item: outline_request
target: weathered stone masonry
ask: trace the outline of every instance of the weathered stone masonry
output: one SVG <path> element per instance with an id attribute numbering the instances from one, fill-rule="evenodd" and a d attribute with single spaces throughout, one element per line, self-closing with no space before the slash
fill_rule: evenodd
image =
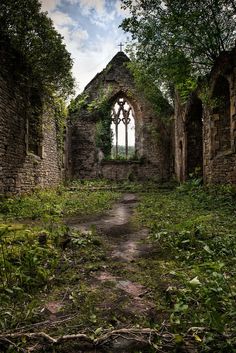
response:
<path id="1" fill-rule="evenodd" d="M 140 92 L 136 89 L 132 75 L 126 65 L 129 59 L 123 52 L 119 52 L 113 58 L 104 70 L 99 74 L 88 84 L 83 93 L 89 97 L 87 104 L 97 100 L 101 91 L 107 93 L 108 100 L 111 107 L 118 97 L 124 97 L 133 108 L 135 115 L 135 146 L 137 161 L 123 161 L 117 160 L 103 161 L 99 164 L 96 145 L 96 123 L 102 118 L 98 112 L 90 112 L 85 109 L 73 113 L 70 118 L 71 124 L 69 128 L 69 132 L 68 175 L 72 178 L 91 178 L 102 177 L 115 180 L 121 180 L 131 178 L 142 180 L 154 179 L 159 181 L 168 179 L 170 175 L 170 135 L 168 130 L 154 111 L 151 105 Z"/>
<path id="2" fill-rule="evenodd" d="M 207 95 L 205 94 L 206 90 L 199 86 L 195 93 L 191 95 L 187 104 L 181 104 L 178 95 L 176 95 L 175 114 L 175 169 L 178 181 L 183 181 L 187 179 L 190 173 L 193 173 L 199 166 L 202 171 L 204 182 L 213 184 L 222 183 L 229 183 L 236 184 L 236 79 L 236 48 L 230 52 L 226 52 L 221 55 L 216 62 L 212 70 L 205 88 L 207 87 Z"/>
<path id="3" fill-rule="evenodd" d="M 14 60 L 11 61 L 12 53 L 1 47 L 0 52 L 0 194 L 4 194 L 20 192 L 27 192 L 33 190 L 36 186 L 47 187 L 57 185 L 61 178 L 59 165 L 56 138 L 56 127 L 50 109 L 45 112 L 40 111 L 41 117 L 35 115 L 34 102 L 32 91 L 30 95 L 25 83 L 21 81 L 21 74 L 23 78 L 25 69 L 18 54 L 14 53 Z M 17 62 L 17 69 L 15 66 Z"/>
<path id="4" fill-rule="evenodd" d="M 236 99 L 236 48 L 231 53 L 223 53 L 216 62 L 212 70 L 209 82 L 209 86 L 211 97 L 213 100 L 213 106 L 206 110 L 203 129 L 204 143 L 204 179 L 206 183 L 232 183 L 236 184 Z"/>
<path id="5" fill-rule="evenodd" d="M 152 106 L 136 88 L 132 75 L 126 65 L 129 60 L 123 52 L 116 54 L 107 67 L 88 84 L 84 92 L 88 99 L 87 104 L 97 101 L 101 94 L 106 94 L 110 108 L 119 97 L 124 97 L 132 107 L 135 114 L 135 149 L 137 160 L 99 160 L 96 142 L 96 123 L 104 118 L 99 111 L 84 108 L 71 114 L 68 129 L 66 155 L 67 177 L 77 179 L 102 177 L 115 180 L 145 180 L 152 179 L 160 181 L 167 180 L 172 176 L 172 149 L 175 153 L 175 175 L 179 181 L 184 181 L 192 174 L 196 172 L 203 177 L 205 183 L 236 183 L 236 48 L 230 52 L 222 53 L 214 65 L 207 83 L 207 98 L 201 86 L 190 96 L 187 104 L 182 104 L 177 92 L 175 102 L 175 121 L 172 136 L 170 130 L 155 113 Z M 49 187 L 57 185 L 62 179 L 57 142 L 55 121 L 50 108 L 43 109 L 38 92 L 28 88 L 27 83 L 23 81 L 25 66 L 18 53 L 9 54 L 9 49 L 0 48 L 0 195 L 28 192 L 38 187 Z"/>

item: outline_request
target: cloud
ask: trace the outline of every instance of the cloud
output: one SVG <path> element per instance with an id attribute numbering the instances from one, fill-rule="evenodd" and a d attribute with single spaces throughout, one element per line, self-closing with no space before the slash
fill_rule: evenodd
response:
<path id="1" fill-rule="evenodd" d="M 42 4 L 42 9 L 48 13 L 53 22 L 56 29 L 63 37 L 67 50 L 69 51 L 74 62 L 73 69 L 73 74 L 79 84 L 76 90 L 77 94 L 82 91 L 85 85 L 99 72 L 103 69 L 116 53 L 119 50 L 118 45 L 120 41 L 124 41 L 124 35 L 118 27 L 122 14 L 120 14 L 120 0 L 40 0 Z"/>
<path id="2" fill-rule="evenodd" d="M 55 10 L 61 3 L 61 0 L 40 0 L 40 1 L 42 5 L 42 11 L 46 11 L 50 13 L 51 12 Z"/>
<path id="3" fill-rule="evenodd" d="M 80 0 L 80 6 L 82 11 L 84 15 L 88 15 L 90 13 L 94 10 L 99 14 L 103 14 L 106 12 L 105 9 L 105 0 Z M 73 1 L 75 0 L 71 0 Z"/>
<path id="4" fill-rule="evenodd" d="M 130 13 L 128 9 L 126 9 L 122 8 L 122 5 L 121 0 L 116 0 L 115 7 L 115 8 L 117 15 L 121 16 L 122 17 L 126 17 L 130 15 Z"/>
<path id="5" fill-rule="evenodd" d="M 90 15 L 90 19 L 91 23 L 95 24 L 95 25 L 100 27 L 102 28 L 106 28 L 108 23 L 112 23 L 112 22 L 115 18 L 115 11 L 111 11 L 113 12 L 104 12 L 103 14 L 93 13 L 94 14 Z"/>
<path id="6" fill-rule="evenodd" d="M 85 47 L 82 51 L 80 51 L 78 56 L 74 63 L 73 73 L 79 83 L 79 87 L 78 91 L 82 92 L 81 91 L 97 73 L 102 71 L 113 57 L 119 49 L 118 44 L 121 39 L 119 33 L 112 32 L 107 36 L 105 42 L 103 36 L 97 35 L 94 42 L 90 43 L 89 47 Z"/>
<path id="7" fill-rule="evenodd" d="M 65 45 L 66 45 L 68 51 L 74 56 L 78 56 L 77 50 L 82 50 L 84 46 L 86 41 L 89 37 L 89 36 L 88 32 L 84 29 L 80 28 L 69 16 L 65 16 L 58 14 L 54 17 L 54 12 L 51 16 L 52 20 L 54 21 L 54 25 L 57 31 L 63 36 Z M 63 21 L 61 20 L 59 19 L 63 19 Z"/>
<path id="8" fill-rule="evenodd" d="M 82 49 L 86 41 L 89 37 L 88 32 L 86 30 L 80 29 L 74 30 L 71 34 L 70 38 L 72 42 L 74 42 L 77 49 Z"/>
<path id="9" fill-rule="evenodd" d="M 68 3 L 72 5 L 78 4 L 80 1 L 81 0 L 67 0 Z"/>
<path id="10" fill-rule="evenodd" d="M 67 14 L 63 12 L 59 11 L 55 11 L 51 13 L 50 12 L 50 16 L 53 21 L 55 26 L 57 29 L 61 27 L 68 26 L 72 26 L 76 24 L 76 22 Z"/>

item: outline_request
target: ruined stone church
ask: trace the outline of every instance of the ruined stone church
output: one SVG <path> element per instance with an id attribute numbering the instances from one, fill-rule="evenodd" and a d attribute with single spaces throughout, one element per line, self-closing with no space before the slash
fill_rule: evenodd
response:
<path id="1" fill-rule="evenodd" d="M 80 109 L 75 110 L 70 117 L 70 121 L 68 139 L 68 169 L 70 178 L 95 178 L 99 176 L 105 178 L 115 180 L 144 180 L 151 179 L 160 181 L 167 180 L 170 176 L 171 167 L 170 158 L 170 133 L 162 121 L 155 112 L 151 104 L 135 86 L 133 77 L 128 67 L 129 60 L 125 53 L 120 51 L 113 58 L 102 72 L 96 75 L 92 81 L 87 85 L 82 95 L 86 97 L 85 105 Z M 113 158 L 110 158 L 111 154 L 101 160 L 98 155 L 97 136 L 98 127 L 104 118 L 104 112 L 99 109 L 91 109 L 91 105 L 98 103 L 105 96 L 108 112 L 110 115 L 110 122 L 114 127 L 113 139 L 115 142 Z M 128 130 L 132 119 L 133 121 L 134 138 L 133 151 L 133 159 L 128 156 L 129 145 Z M 119 133 L 122 134 L 122 126 L 125 137 L 124 142 L 124 149 L 126 152 L 123 157 L 119 155 L 119 146 L 118 145 Z"/>
<path id="2" fill-rule="evenodd" d="M 26 92 L 22 85 L 20 72 L 25 72 L 24 64 L 15 71 L 16 63 L 9 61 L 8 49 L 1 48 L 0 55 L 0 195 L 27 192 L 39 187 L 53 187 L 62 181 L 65 177 L 71 179 L 86 179 L 103 178 L 115 180 L 153 180 L 159 182 L 167 181 L 174 178 L 182 182 L 195 173 L 202 176 L 205 183 L 229 183 L 236 184 L 236 49 L 221 54 L 207 79 L 207 95 L 201 85 L 191 95 L 186 103 L 182 104 L 177 91 L 175 98 L 174 110 L 169 106 L 169 124 L 166 124 L 143 93 L 137 88 L 128 64 L 130 59 L 121 51 L 117 53 L 102 72 L 98 73 L 86 87 L 83 93 L 76 98 L 74 107 L 70 112 L 65 143 L 65 154 L 63 164 L 58 148 L 55 120 L 50 110 L 43 107 L 36 91 Z"/>

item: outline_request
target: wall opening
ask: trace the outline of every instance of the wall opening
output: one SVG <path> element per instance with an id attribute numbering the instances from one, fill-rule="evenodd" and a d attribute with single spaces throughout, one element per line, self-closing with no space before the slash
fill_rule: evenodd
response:
<path id="1" fill-rule="evenodd" d="M 203 174 L 203 139 L 202 135 L 203 127 L 202 125 L 203 115 L 202 101 L 198 98 L 195 98 L 191 105 L 188 115 L 187 119 L 186 128 L 186 140 L 187 144 L 186 159 L 186 178 L 193 177 L 201 177 Z"/>
<path id="2" fill-rule="evenodd" d="M 111 124 L 112 140 L 111 159 L 131 159 L 135 157 L 135 122 L 134 111 L 132 107 L 128 101 L 123 97 L 119 97 L 114 101 L 111 111 Z"/>
<path id="3" fill-rule="evenodd" d="M 40 157 L 42 157 L 42 103 L 41 98 L 37 91 L 32 89 L 31 94 L 29 99 L 30 105 L 28 116 L 26 123 L 26 148 L 28 153 L 31 153 Z"/>
<path id="4" fill-rule="evenodd" d="M 214 106 L 213 111 L 215 123 L 216 131 L 215 152 L 222 152 L 230 149 L 231 145 L 230 130 L 231 121 L 230 116 L 230 89 L 228 80 L 224 76 L 219 76 L 215 84 L 213 94 L 213 102 Z"/>

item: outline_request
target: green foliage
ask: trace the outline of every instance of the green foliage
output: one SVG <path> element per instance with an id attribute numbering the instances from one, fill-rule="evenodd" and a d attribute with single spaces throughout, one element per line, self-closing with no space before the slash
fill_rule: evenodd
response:
<path id="1" fill-rule="evenodd" d="M 35 304 L 32 296 L 46 286 L 48 288 L 50 287 L 53 279 L 53 274 L 59 262 L 61 250 L 58 246 L 58 237 L 63 234 L 63 229 L 62 225 L 58 225 L 53 231 L 18 224 L 7 225 L 2 223 L 0 226 L 0 284 L 0 308 L 1 312 L 0 325 L 2 329 L 12 327 L 24 320 L 30 320 L 32 315 L 35 315 Z M 40 245 L 39 238 L 43 234 L 46 240 L 45 244 Z"/>
<path id="2" fill-rule="evenodd" d="M 73 247 L 79 250 L 78 259 L 84 267 L 84 262 L 89 260 L 96 262 L 99 257 L 103 256 L 98 248 L 100 244 L 93 229 L 89 233 L 83 234 L 77 231 L 71 231 L 63 221 L 63 217 L 75 214 L 83 215 L 100 213 L 108 209 L 119 194 L 114 192 L 103 190 L 91 191 L 87 189 L 73 190 L 61 188 L 54 191 L 38 191 L 31 195 L 5 199 L 0 203 L 0 218 L 2 222 L 0 226 L 0 309 L 1 313 L 0 324 L 1 329 L 9 329 L 23 324 L 42 320 L 38 297 L 41 292 L 46 293 L 55 285 L 56 275 L 61 268 L 71 268 L 71 262 L 75 260 L 72 253 L 70 258 L 63 257 L 63 243 L 70 238 Z M 64 278 L 68 282 L 68 273 Z"/>
<path id="3" fill-rule="evenodd" d="M 110 207 L 111 203 L 118 195 L 108 191 L 96 191 L 90 194 L 89 190 L 79 190 L 73 193 L 67 189 L 59 188 L 61 189 L 50 191 L 38 191 L 28 196 L 21 196 L 7 199 L 0 204 L 0 219 L 4 220 L 16 218 L 17 219 L 23 219 L 28 218 L 33 220 L 38 219 L 46 220 L 55 217 L 61 217 L 65 215 L 93 213 L 98 213 Z"/>
<path id="4" fill-rule="evenodd" d="M 71 74 L 72 60 L 62 41 L 61 35 L 57 33 L 53 26 L 52 20 L 47 17 L 45 13 L 40 12 L 41 6 L 39 0 L 2 0 L 0 4 L 0 28 L 2 43 L 9 45 L 22 55 L 30 69 L 25 74 L 28 80 L 33 87 L 37 87 L 41 92 L 44 91 L 45 97 L 49 94 L 56 92 L 59 95 L 66 95 L 71 92 L 74 82 Z"/>
<path id="5" fill-rule="evenodd" d="M 186 102 L 188 100 L 190 93 L 195 91 L 197 87 L 197 80 L 192 77 L 188 77 L 190 78 L 185 78 L 187 79 L 183 82 L 178 83 L 177 82 L 176 87 L 179 93 L 182 100 L 182 102 Z"/>
<path id="6" fill-rule="evenodd" d="M 87 108 L 89 112 L 97 112 L 100 114 L 107 114 L 108 110 L 109 110 L 110 113 L 110 106 L 109 101 L 111 97 L 110 97 L 112 90 L 112 89 L 109 85 L 107 88 L 99 87 L 98 86 L 98 90 L 97 97 L 88 104 L 88 108 Z"/>
<path id="7" fill-rule="evenodd" d="M 54 97 L 53 101 L 53 105 L 54 117 L 56 125 L 57 141 L 58 150 L 60 154 L 60 163 L 63 163 L 64 147 L 65 132 L 66 126 L 66 121 L 68 113 L 67 110 L 65 101 L 62 98 Z"/>
<path id="8" fill-rule="evenodd" d="M 98 121 L 96 125 L 96 147 L 100 149 L 103 153 L 105 158 L 107 158 L 111 155 L 112 141 L 113 135 L 112 137 L 111 124 L 111 107 L 109 102 L 111 91 L 111 87 L 105 88 L 107 89 L 99 88 L 97 98 L 88 104 L 87 108 L 88 112 L 92 113 L 96 113 L 97 117 L 98 117 Z"/>
<path id="9" fill-rule="evenodd" d="M 185 84 L 189 81 L 196 81 L 198 76 L 207 73 L 211 69 L 212 65 L 221 52 L 228 50 L 234 45 L 235 33 L 235 5 L 233 0 L 201 0 L 197 2 L 191 1 L 187 2 L 184 0 L 164 1 L 138 0 L 134 2 L 130 0 L 122 0 L 124 8 L 128 9 L 131 15 L 123 21 L 122 28 L 126 31 L 131 33 L 134 40 L 132 44 L 137 60 L 151 74 L 154 82 L 158 81 L 160 89 L 164 82 L 166 90 L 178 84 L 184 93 L 186 88 L 191 89 L 191 85 Z"/>
<path id="10" fill-rule="evenodd" d="M 63 323 L 52 327 L 48 323 L 43 327 L 57 336 L 69 333 L 74 333 L 75 329 L 94 331 L 95 336 L 107 329 L 123 325 L 130 326 L 160 328 L 165 317 L 165 329 L 174 334 L 177 346 L 175 350 L 187 339 L 196 342 L 196 351 L 233 353 L 235 349 L 235 328 L 236 320 L 235 305 L 236 287 L 235 283 L 236 233 L 235 207 L 236 191 L 235 187 L 230 185 L 211 187 L 201 187 L 196 178 L 172 190 L 166 186 L 147 182 L 143 185 L 135 183 L 120 183 L 119 187 L 127 191 L 140 193 L 139 198 L 140 202 L 135 216 L 138 228 L 148 227 L 150 238 L 139 243 L 141 251 L 132 264 L 112 259 L 106 255 L 113 251 L 112 243 L 118 240 L 114 237 L 111 243 L 107 243 L 108 238 L 100 235 L 93 226 L 83 234 L 75 228 L 70 229 L 63 224 L 62 216 L 78 213 L 84 215 L 94 212 L 98 213 L 108 208 L 118 195 L 110 190 L 118 185 L 105 181 L 76 181 L 66 189 L 61 188 L 55 191 L 41 192 L 26 196 L 2 200 L 1 206 L 0 245 L 0 324 L 3 330 L 19 328 L 28 324 L 45 321 L 45 303 L 58 302 L 63 303 Z M 125 278 L 146 288 L 144 299 L 156 304 L 158 312 L 147 318 L 126 310 L 132 299 L 126 294 L 117 290 L 117 282 L 112 278 L 117 278 L 118 282 Z M 106 272 L 111 276 L 112 280 L 102 281 L 102 285 L 98 284 L 99 274 Z M 69 233 L 71 241 L 66 251 L 62 249 L 62 242 Z M 25 220 L 21 223 L 9 222 L 13 217 Z M 37 222 L 32 222 L 29 218 L 38 216 Z M 42 236 L 46 235 L 47 242 L 42 242 Z M 133 223 L 133 236 L 136 229 Z"/>
<path id="11" fill-rule="evenodd" d="M 111 154 L 112 144 L 112 140 L 111 121 L 111 117 L 110 110 L 107 115 L 102 118 L 96 125 L 96 147 L 100 149 L 103 153 L 104 154 L 104 158 L 109 158 Z"/>
<path id="12" fill-rule="evenodd" d="M 96 147 L 101 150 L 106 158 L 110 157 L 111 152 L 112 142 L 112 132 L 110 127 L 111 123 L 111 109 L 109 100 L 111 92 L 111 88 L 109 87 L 105 89 L 99 86 L 97 93 L 96 99 L 91 100 L 89 95 L 86 91 L 71 101 L 68 110 L 70 114 L 76 113 L 80 113 L 83 111 L 85 115 L 90 114 L 95 115 L 97 120 L 96 129 L 96 134 L 95 138 L 96 142 Z"/>
<path id="13" fill-rule="evenodd" d="M 128 155 L 126 158 L 126 147 L 122 145 L 118 145 L 118 156 L 116 156 L 116 146 L 113 146 L 111 150 L 111 158 L 109 159 L 122 160 L 137 160 L 137 156 L 135 154 L 135 146 L 128 146 Z"/>
<path id="14" fill-rule="evenodd" d="M 76 98 L 71 100 L 69 105 L 68 110 L 70 114 L 77 112 L 79 112 L 83 109 L 86 108 L 87 104 L 87 99 L 88 101 L 89 95 L 87 93 L 83 93 L 79 95 Z"/>
<path id="15" fill-rule="evenodd" d="M 151 102 L 155 110 L 159 117 L 163 119 L 166 123 L 170 117 L 171 113 L 173 112 L 171 107 L 168 102 L 168 101 L 163 95 L 153 77 L 144 66 L 140 63 L 136 61 L 129 62 L 129 67 L 134 77 L 136 85 L 140 92 L 144 94 L 145 98 Z"/>
<path id="16" fill-rule="evenodd" d="M 176 191 L 164 191 L 145 195 L 138 209 L 138 215 L 139 221 L 150 228 L 150 240 L 159 250 L 159 257 L 156 261 L 158 265 L 153 270 L 154 260 L 149 261 L 153 272 L 157 271 L 159 276 L 166 279 L 168 283 L 164 299 L 161 304 L 164 311 L 169 312 L 169 319 L 173 331 L 184 339 L 184 335 L 192 328 L 194 334 L 199 335 L 198 340 L 201 352 L 219 351 L 232 352 L 235 342 L 233 336 L 236 319 L 234 298 L 236 294 L 235 278 L 236 236 L 235 207 L 236 189 L 231 186 L 204 188 L 198 185 L 195 181 L 181 185 Z M 158 284 L 152 283 L 153 287 L 159 292 Z M 164 258 L 165 265 L 162 264 Z"/>

